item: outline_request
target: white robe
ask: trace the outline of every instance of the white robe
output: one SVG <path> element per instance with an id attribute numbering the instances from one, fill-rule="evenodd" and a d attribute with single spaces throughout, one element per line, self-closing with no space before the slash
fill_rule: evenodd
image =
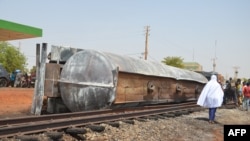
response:
<path id="1" fill-rule="evenodd" d="M 211 79 L 204 87 L 201 93 L 197 102 L 198 105 L 208 108 L 216 108 L 221 106 L 222 105 L 224 93 L 221 86 L 217 81 L 217 78 L 214 74 L 213 76 L 212 74 Z"/>

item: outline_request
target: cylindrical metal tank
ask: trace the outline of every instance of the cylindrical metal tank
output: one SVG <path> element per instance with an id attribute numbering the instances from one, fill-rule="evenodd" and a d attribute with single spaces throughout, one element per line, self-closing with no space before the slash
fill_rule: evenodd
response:
<path id="1" fill-rule="evenodd" d="M 60 80 L 60 90 L 61 96 L 65 104 L 72 112 L 76 111 L 93 110 L 108 107 L 113 103 L 116 97 L 116 87 L 118 79 L 119 79 L 118 72 L 124 72 L 134 74 L 140 74 L 150 76 L 166 77 L 171 78 L 178 80 L 188 80 L 200 83 L 206 83 L 207 79 L 202 75 L 198 73 L 165 65 L 165 64 L 138 59 L 126 56 L 123 56 L 110 53 L 106 53 L 92 50 L 84 50 L 75 54 L 69 58 L 63 67 L 61 73 Z"/>

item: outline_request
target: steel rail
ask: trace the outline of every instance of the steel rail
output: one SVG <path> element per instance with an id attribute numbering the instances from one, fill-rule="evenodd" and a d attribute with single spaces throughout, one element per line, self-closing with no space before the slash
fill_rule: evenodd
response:
<path id="1" fill-rule="evenodd" d="M 26 134 L 37 133 L 45 131 L 55 130 L 68 128 L 71 127 L 75 127 L 89 125 L 99 123 L 110 122 L 112 121 L 123 120 L 142 117 L 146 116 L 150 116 L 154 115 L 167 113 L 169 112 L 186 110 L 192 108 L 196 108 L 200 106 L 194 105 L 182 105 L 176 106 L 175 104 L 175 107 L 171 107 L 156 109 L 152 109 L 140 111 L 131 112 L 127 113 L 112 113 L 114 114 L 107 113 L 109 114 L 94 115 L 82 117 L 68 117 L 64 119 L 52 120 L 43 121 L 37 122 L 30 122 L 26 124 L 16 124 L 3 127 L 0 128 L 0 138 L 12 137 L 17 135 Z"/>
<path id="2" fill-rule="evenodd" d="M 12 124 L 18 124 L 32 122 L 37 122 L 49 120 L 57 120 L 67 118 L 71 118 L 89 116 L 99 114 L 103 114 L 112 113 L 120 111 L 120 112 L 131 111 L 146 109 L 152 109 L 162 107 L 170 107 L 174 105 L 172 104 L 168 104 L 170 105 L 158 105 L 138 107 L 128 108 L 111 109 L 97 110 L 93 111 L 77 112 L 70 113 L 56 114 L 45 115 L 37 116 L 33 116 L 23 117 L 4 119 L 0 119 L 0 129 L 2 125 L 3 126 L 4 126 Z M 173 104 L 176 106 L 180 105 L 184 105 L 195 104 L 194 102 L 185 102 L 187 103 L 183 103 Z"/>

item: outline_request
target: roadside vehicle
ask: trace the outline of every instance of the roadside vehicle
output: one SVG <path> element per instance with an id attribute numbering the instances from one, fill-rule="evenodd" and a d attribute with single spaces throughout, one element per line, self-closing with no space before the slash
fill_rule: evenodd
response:
<path id="1" fill-rule="evenodd" d="M 30 87 L 31 87 L 35 88 L 36 74 L 36 72 L 34 72 L 32 73 L 31 74 L 29 77 L 30 77 Z"/>
<path id="2" fill-rule="evenodd" d="M 0 64 L 0 87 L 7 87 L 10 80 L 9 75 L 5 68 Z"/>

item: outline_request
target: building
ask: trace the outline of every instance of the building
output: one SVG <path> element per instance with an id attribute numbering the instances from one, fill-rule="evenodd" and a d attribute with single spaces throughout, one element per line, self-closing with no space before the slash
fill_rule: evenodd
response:
<path id="1" fill-rule="evenodd" d="M 217 72 L 213 72 L 203 71 L 203 68 L 199 63 L 195 62 L 186 62 L 182 63 L 184 64 L 184 69 L 190 70 L 193 71 L 200 73 L 205 76 L 209 81 L 210 79 L 212 74 L 213 74 L 217 75 L 218 81 L 222 83 L 225 81 L 223 76 Z"/>
<path id="2" fill-rule="evenodd" d="M 185 69 L 193 71 L 202 71 L 203 69 L 201 65 L 199 63 L 195 62 L 183 62 L 184 66 L 184 70 Z"/>
<path id="3" fill-rule="evenodd" d="M 25 39 L 29 38 L 42 37 L 42 29 L 26 25 L 18 23 L 15 23 L 13 22 L 0 19 L 0 41 L 7 41 L 14 40 Z"/>

